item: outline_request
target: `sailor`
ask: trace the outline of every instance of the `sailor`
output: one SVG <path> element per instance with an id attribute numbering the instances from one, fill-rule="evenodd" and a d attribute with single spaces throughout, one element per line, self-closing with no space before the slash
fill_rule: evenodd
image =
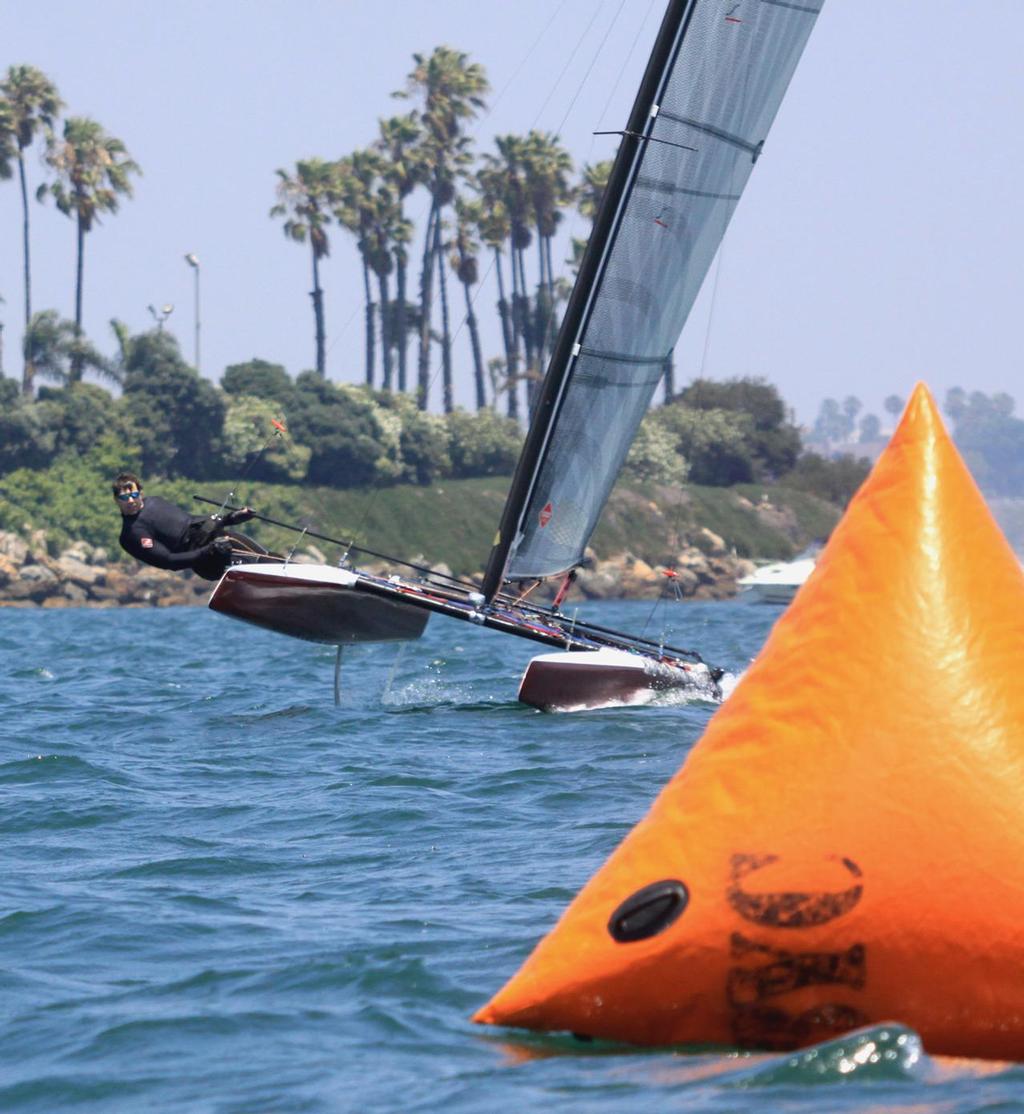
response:
<path id="1" fill-rule="evenodd" d="M 138 477 L 130 472 L 121 472 L 112 483 L 113 495 L 123 519 L 118 543 L 127 553 L 146 564 L 163 569 L 178 571 L 190 569 L 205 579 L 217 581 L 231 561 L 233 546 L 231 538 L 222 536 L 225 528 L 251 519 L 255 513 L 247 506 L 225 515 L 195 516 L 157 496 L 145 497 Z"/>

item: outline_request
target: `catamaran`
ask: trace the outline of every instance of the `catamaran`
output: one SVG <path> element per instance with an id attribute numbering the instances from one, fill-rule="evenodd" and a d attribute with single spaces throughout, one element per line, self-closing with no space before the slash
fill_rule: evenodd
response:
<path id="1" fill-rule="evenodd" d="M 550 607 L 528 602 L 524 587 L 558 577 L 566 588 L 594 530 L 745 186 L 824 0 L 670 0 L 625 128 L 612 169 L 548 364 L 481 585 L 429 574 L 380 576 L 351 567 L 239 564 L 228 569 L 209 600 L 212 609 L 292 636 L 337 644 L 418 637 L 432 612 L 555 647 L 531 661 L 520 684 L 519 699 L 546 711 L 649 701 L 652 694 L 674 689 L 718 699 L 722 671 L 708 665 L 698 653 L 569 618 L 560 612 L 561 588 Z"/>

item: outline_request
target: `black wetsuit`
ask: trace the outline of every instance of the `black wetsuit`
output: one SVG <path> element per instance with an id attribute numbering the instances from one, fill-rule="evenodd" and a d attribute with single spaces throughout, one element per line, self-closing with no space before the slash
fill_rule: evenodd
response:
<path id="1" fill-rule="evenodd" d="M 124 516 L 119 541 L 122 548 L 132 556 L 145 563 L 158 568 L 176 571 L 194 569 L 207 579 L 217 579 L 230 559 L 217 560 L 217 555 L 205 551 L 206 545 L 219 533 L 222 523 L 210 517 L 190 515 L 180 508 L 156 496 L 146 496 L 141 510 L 137 514 Z M 220 569 L 209 568 L 212 557 Z"/>

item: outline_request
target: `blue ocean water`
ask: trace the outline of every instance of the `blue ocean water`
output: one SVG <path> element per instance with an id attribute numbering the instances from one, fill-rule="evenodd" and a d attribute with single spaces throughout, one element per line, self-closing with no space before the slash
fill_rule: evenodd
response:
<path id="1" fill-rule="evenodd" d="M 0 846 L 0 1111 L 504 1111 L 552 1108 L 562 1111 L 935 1111 L 1024 1110 L 1024 1069 L 940 1061 L 921 1053 L 914 1034 L 889 1026 L 844 1046 L 784 1057 L 629 1050 L 479 1028 L 467 1019 L 509 976 L 675 773 L 714 709 L 700 703 L 545 716 L 515 703 L 517 677 L 536 646 L 435 618 L 421 643 L 346 650 L 341 707 L 332 704 L 333 650 L 277 637 L 198 609 L 0 611 Z M 778 611 L 739 603 L 690 603 L 655 617 L 650 634 L 670 620 L 672 644 L 691 645 L 738 674 L 758 649 Z M 589 606 L 593 620 L 637 630 L 651 619 L 649 602 Z"/>

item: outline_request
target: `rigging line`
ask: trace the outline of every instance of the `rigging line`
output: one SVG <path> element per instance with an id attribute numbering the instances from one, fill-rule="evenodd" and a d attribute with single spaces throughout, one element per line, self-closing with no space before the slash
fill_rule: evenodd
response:
<path id="1" fill-rule="evenodd" d="M 538 36 L 521 60 L 514 72 L 484 113 L 475 120 L 473 128 L 466 133 L 475 141 L 479 139 L 479 132 L 484 121 L 489 118 L 497 104 L 533 55 L 549 29 L 564 9 L 569 0 L 560 0 L 559 4 Z M 602 0 L 597 10 L 573 51 L 562 72 L 553 84 L 532 126 L 536 125 L 537 119 L 554 94 L 567 68 L 604 4 Z M 355 317 L 364 307 L 356 303 L 339 333 L 327 347 L 326 354 L 330 353 L 338 342 L 346 335 Z M 432 200 L 422 202 L 414 220 L 414 226 L 419 227 L 426 209 Z M 493 260 L 478 285 L 478 292 L 493 268 Z M 430 379 L 428 390 L 433 387 L 440 372 L 439 367 Z M 466 322 L 465 318 L 451 338 L 453 342 Z M 471 303 L 475 306 L 476 295 L 472 296 Z"/>
<path id="2" fill-rule="evenodd" d="M 474 126 L 466 134 L 477 142 L 483 122 L 491 116 L 497 104 L 533 55 L 549 29 L 561 13 L 569 0 L 562 0 L 511 76 L 486 111 L 474 120 Z M 573 51 L 562 72 L 553 84 L 531 127 L 536 126 L 537 120 L 555 92 L 575 54 L 604 4 L 602 0 L 597 10 Z M 425 200 L 420 207 L 418 219 L 414 220 L 414 225 L 418 228 L 428 204 Z M 428 393 L 434 386 L 442 367 L 438 367 L 429 381 Z M 478 284 L 478 292 L 493 268 L 493 258 L 491 264 Z M 360 307 L 356 306 L 346 323 L 345 330 L 350 326 Z M 451 338 L 452 342 L 456 339 L 467 319 L 465 318 Z M 476 295 L 472 295 L 471 302 L 475 307 Z"/>
<path id="3" fill-rule="evenodd" d="M 335 338 L 331 341 L 326 350 L 325 357 L 330 353 L 338 342 L 344 337 L 351 325 L 357 313 L 365 308 L 357 303 L 352 310 L 348 318 Z"/>
<path id="4" fill-rule="evenodd" d="M 556 134 L 561 134 L 578 97 L 589 79 L 597 60 L 603 52 L 608 40 L 622 13 L 626 0 L 621 0 L 620 4 L 608 26 L 574 95 L 563 117 Z M 551 348 L 561 322 L 562 314 L 556 312 L 554 292 L 554 283 L 552 283 L 551 297 L 552 305 L 542 340 L 542 351 Z M 623 70 L 635 48 L 644 25 L 653 7 L 655 0 L 651 0 L 648 10 L 634 38 L 623 67 L 619 73 L 602 114 L 607 111 L 608 106 L 621 80 Z M 593 149 L 593 136 L 607 133 L 593 132 L 588 150 L 587 162 Z M 572 251 L 572 229 L 567 229 L 570 233 L 569 246 Z M 575 209 L 572 220 L 574 224 L 579 211 Z"/>
<path id="5" fill-rule="evenodd" d="M 475 142 L 479 141 L 479 133 L 483 124 L 492 114 L 497 105 L 522 71 L 551 27 L 567 4 L 569 0 L 560 0 L 559 4 L 540 33 L 520 61 L 513 73 L 483 113 L 476 118 L 472 128 L 467 131 L 467 136 Z M 429 202 L 425 201 L 421 204 L 417 219 L 413 221 L 415 227 L 419 227 Z M 557 79 L 548 96 L 550 98 L 558 84 Z M 354 310 L 347 323 L 346 328 L 350 325 L 356 311 Z M 430 379 L 430 388 L 434 385 L 437 373 Z M 475 306 L 475 294 L 471 300 Z M 485 277 L 491 272 L 489 267 Z"/>
<path id="6" fill-rule="evenodd" d="M 618 76 L 613 84 L 608 97 L 602 109 L 599 119 L 603 119 L 606 115 L 612 102 L 618 91 L 622 78 L 629 67 L 633 54 L 650 17 L 652 11 L 657 0 L 650 0 L 647 12 L 639 23 L 631 45 L 618 72 Z"/>
<path id="7" fill-rule="evenodd" d="M 566 60 L 559 74 L 537 112 L 531 124 L 531 130 L 536 127 L 541 116 L 544 112 L 562 81 L 593 26 L 604 7 L 605 0 L 600 0 L 591 17 L 590 21 L 579 37 L 575 45 Z M 576 97 L 579 93 L 579 89 L 577 89 Z M 561 127 L 557 130 L 560 134 Z"/>
<path id="8" fill-rule="evenodd" d="M 718 303 L 718 296 L 730 219 L 739 201 L 722 207 L 722 229 L 719 246 L 715 262 L 715 276 L 712 289 L 699 372 L 699 378 L 704 379 L 714 327 L 714 318 Z M 749 106 L 751 91 L 751 68 L 748 62 L 742 88 L 741 104 L 744 110 Z M 731 193 L 736 194 L 736 177 L 739 170 L 739 163 L 734 161 L 732 173 L 733 179 L 729 189 Z"/>
<path id="9" fill-rule="evenodd" d="M 621 0 L 619 7 L 605 32 L 575 93 L 560 123 L 556 134 L 561 134 L 579 96 L 589 79 L 598 59 L 603 51 L 625 5 L 626 0 Z"/>
<path id="10" fill-rule="evenodd" d="M 483 121 L 490 117 L 497 105 L 522 71 L 551 27 L 563 10 L 568 0 L 560 0 L 560 2 L 548 21 L 514 71 L 483 114 L 478 120 L 477 126 L 473 132 L 473 137 L 477 139 L 476 132 Z"/>

